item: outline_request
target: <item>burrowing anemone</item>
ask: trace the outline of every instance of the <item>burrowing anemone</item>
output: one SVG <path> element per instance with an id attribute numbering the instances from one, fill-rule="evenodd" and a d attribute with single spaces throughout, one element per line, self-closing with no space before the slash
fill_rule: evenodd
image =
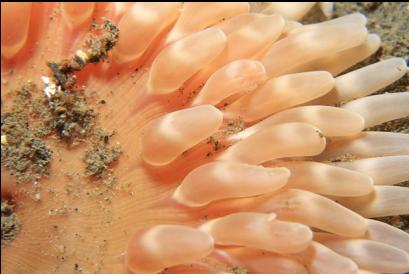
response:
<path id="1" fill-rule="evenodd" d="M 409 115 L 409 92 L 368 96 L 402 77 L 408 70 L 404 59 L 392 58 L 346 73 L 347 69 L 374 53 L 380 46 L 379 36 L 367 32 L 365 16 L 354 14 L 307 26 L 297 22 L 313 4 L 272 4 L 256 12 L 246 3 L 1 3 L 2 89 L 2 197 L 13 201 L 15 211 L 22 224 L 17 236 L 2 248 L 2 272 L 7 273 L 144 273 L 260 273 L 401 273 L 409 271 L 409 236 L 398 229 L 370 218 L 403 214 L 409 214 L 409 189 L 393 185 L 409 179 L 409 135 L 401 133 L 363 131 L 367 128 Z M 116 22 L 121 34 L 106 63 L 87 65 L 72 78 L 84 91 L 88 103 L 98 114 L 97 123 L 116 132 L 103 140 L 122 145 L 122 154 L 114 164 L 115 183 L 107 185 L 84 175 L 85 164 L 82 160 L 86 145 L 68 146 L 52 134 L 43 138 L 53 152 L 47 175 L 27 183 L 16 183 L 16 177 L 3 163 L 3 149 L 12 144 L 10 137 L 3 133 L 3 114 L 9 111 L 13 97 L 3 91 L 17 89 L 29 80 L 41 87 L 36 92 L 50 102 L 68 90 L 60 80 L 50 83 L 50 69 L 46 62 L 75 56 L 78 63 L 89 63 L 90 51 L 80 50 L 92 19 L 103 17 Z M 331 4 L 321 4 L 326 14 L 331 12 Z"/>

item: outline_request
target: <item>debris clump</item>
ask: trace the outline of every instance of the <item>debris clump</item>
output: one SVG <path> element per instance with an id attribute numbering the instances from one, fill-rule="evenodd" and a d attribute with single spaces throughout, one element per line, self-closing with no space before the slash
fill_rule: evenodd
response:
<path id="1" fill-rule="evenodd" d="M 17 216 L 14 211 L 14 206 L 11 204 L 6 200 L 2 200 L 1 203 L 1 244 L 2 246 L 8 243 L 13 240 L 19 231 L 21 227 L 21 224 Z"/>
<path id="2" fill-rule="evenodd" d="M 52 157 L 52 151 L 42 138 L 47 132 L 42 125 L 33 121 L 33 116 L 29 109 L 24 108 L 31 102 L 31 92 L 36 89 L 34 85 L 26 85 L 21 90 L 15 91 L 15 98 L 14 106 L 12 110 L 1 115 L 1 164 L 11 170 L 12 174 L 16 175 L 19 182 L 24 182 L 37 180 L 43 175 L 49 174 L 48 167 Z"/>
<path id="3" fill-rule="evenodd" d="M 117 27 L 107 19 L 101 26 L 93 22 L 92 28 L 98 32 L 99 36 L 90 38 L 86 40 L 86 49 L 77 51 L 73 58 L 62 61 L 58 63 L 54 62 L 46 62 L 53 75 L 51 78 L 43 77 L 47 86 L 44 93 L 48 96 L 48 106 L 51 113 L 49 121 L 49 125 L 56 130 L 61 138 L 71 143 L 76 143 L 74 141 L 83 139 L 91 133 L 95 125 L 96 113 L 88 105 L 85 99 L 75 87 L 77 81 L 75 73 L 81 71 L 88 63 L 97 63 L 106 59 L 109 51 L 112 49 L 119 37 L 119 31 Z"/>
<path id="4" fill-rule="evenodd" d="M 82 70 L 87 64 L 100 62 L 106 59 L 110 50 L 114 47 L 119 37 L 119 29 L 110 20 L 104 20 L 104 24 L 100 25 L 93 21 L 92 28 L 96 32 L 97 36 L 90 37 L 86 41 L 86 48 L 83 50 L 78 50 L 73 58 L 64 60 L 58 63 L 52 62 L 47 62 L 48 67 L 50 68 L 55 78 L 52 82 L 61 87 L 62 90 L 72 89 L 75 85 L 76 81 L 76 77 L 74 73 Z"/>
<path id="5" fill-rule="evenodd" d="M 231 270 L 233 274 L 247 274 L 249 273 L 248 270 L 242 267 L 236 266 L 237 267 L 233 267 Z"/>
<path id="6" fill-rule="evenodd" d="M 85 98 L 71 91 L 67 91 L 55 94 L 49 99 L 48 106 L 50 114 L 47 120 L 47 124 L 58 133 L 59 137 L 71 144 L 76 143 L 76 141 L 85 139 L 95 124 L 96 113 L 87 105 Z"/>
<path id="7" fill-rule="evenodd" d="M 246 126 L 244 122 L 241 117 L 238 117 L 237 119 L 231 120 L 227 123 L 226 132 L 229 135 L 238 133 L 242 131 L 246 128 Z"/>
<path id="8" fill-rule="evenodd" d="M 98 179 L 102 178 L 105 172 L 109 170 L 112 164 L 118 160 L 122 152 L 122 148 L 118 144 L 111 146 L 109 144 L 109 139 L 114 133 L 108 135 L 104 133 L 100 128 L 95 131 L 94 143 L 92 149 L 88 150 L 85 155 L 84 160 L 87 165 L 86 171 L 86 175 L 94 177 Z"/>
<path id="9" fill-rule="evenodd" d="M 100 135 L 106 136 L 106 134 L 95 134 L 95 132 L 103 132 L 102 129 L 96 129 L 97 119 L 97 114 L 89 105 L 83 90 L 77 86 L 77 78 L 75 74 L 83 69 L 87 64 L 100 62 L 106 59 L 109 51 L 113 48 L 119 37 L 119 29 L 107 19 L 101 25 L 94 22 L 92 26 L 93 35 L 86 40 L 85 48 L 78 50 L 72 58 L 63 60 L 59 62 L 46 62 L 51 72 L 51 76 L 41 76 L 45 86 L 41 93 L 36 86 L 30 82 L 11 94 L 14 98 L 12 107 L 10 112 L 1 113 L 1 164 L 10 169 L 12 174 L 16 175 L 19 181 L 37 181 L 42 175 L 49 174 L 49 165 L 53 153 L 47 144 L 46 137 L 54 135 L 70 147 L 83 142 L 93 147 L 87 150 L 84 160 L 87 164 L 86 175 L 100 178 L 113 162 L 117 161 L 121 150 L 119 146 L 111 146 L 106 142 L 100 140 Z"/>

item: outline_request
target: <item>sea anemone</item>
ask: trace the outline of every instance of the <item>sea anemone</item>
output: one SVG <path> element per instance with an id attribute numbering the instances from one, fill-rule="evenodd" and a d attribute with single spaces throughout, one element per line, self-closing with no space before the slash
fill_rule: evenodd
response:
<path id="1" fill-rule="evenodd" d="M 395 184 L 409 180 L 409 135 L 402 133 L 365 131 L 371 127 L 409 115 L 409 92 L 367 96 L 396 81 L 408 72 L 403 58 L 391 58 L 348 72 L 344 72 L 377 51 L 381 39 L 375 34 L 368 34 L 365 16 L 357 13 L 318 23 L 304 25 L 298 22 L 312 7 L 313 3 L 273 3 L 252 6 L 247 3 L 8 3 L 1 2 L 2 90 L 2 267 L 4 273 L 279 273 L 401 273 L 409 271 L 409 235 L 397 228 L 370 218 L 409 214 L 409 189 Z M 3 246 L 3 209 L 15 224 L 7 227 L 7 232 L 18 227 Z M 331 16 L 332 3 L 319 4 L 326 15 Z M 48 125 L 40 133 L 33 128 Z"/>

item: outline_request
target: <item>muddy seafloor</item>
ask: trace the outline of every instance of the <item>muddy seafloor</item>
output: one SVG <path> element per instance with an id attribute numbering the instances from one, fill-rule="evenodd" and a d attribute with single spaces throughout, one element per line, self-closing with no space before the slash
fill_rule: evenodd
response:
<path id="1" fill-rule="evenodd" d="M 350 69 L 353 70 L 384 59 L 392 57 L 401 57 L 406 59 L 407 64 L 409 59 L 409 2 L 339 2 L 334 5 L 334 18 L 355 12 L 359 12 L 365 14 L 368 20 L 367 26 L 370 33 L 375 33 L 379 35 L 382 41 L 381 47 L 375 54 Z M 392 121 L 374 127 L 369 130 L 399 132 L 409 134 L 409 117 L 404 118 Z M 406 75 L 392 85 L 388 86 L 377 93 L 387 93 L 409 91 L 409 72 Z M 379 220 L 387 222 L 409 233 L 409 215 L 397 216 L 379 218 Z M 305 23 L 313 23 L 327 20 L 317 6 L 307 14 L 303 21 Z M 409 187 L 409 181 L 399 184 L 402 186 Z"/>

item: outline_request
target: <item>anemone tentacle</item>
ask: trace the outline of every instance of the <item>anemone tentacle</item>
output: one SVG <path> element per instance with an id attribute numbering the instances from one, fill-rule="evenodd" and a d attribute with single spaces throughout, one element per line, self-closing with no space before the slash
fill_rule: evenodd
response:
<path id="1" fill-rule="evenodd" d="M 43 59 L 59 59 L 73 54 L 85 63 L 89 57 L 84 51 L 75 51 L 85 38 L 88 22 L 103 15 L 117 24 L 120 32 L 117 44 L 106 57 L 107 62 L 89 66 L 74 75 L 75 81 L 96 91 L 96 97 L 105 99 L 89 103 L 99 111 L 98 121 L 116 132 L 104 139 L 123 144 L 123 153 L 115 168 L 119 183 L 113 187 L 100 186 L 80 173 L 83 163 L 77 159 L 85 147 L 72 148 L 45 137 L 49 145 L 58 152 L 50 167 L 50 176 L 41 179 L 50 191 L 41 190 L 42 202 L 30 200 L 15 183 L 16 179 L 2 163 L 2 190 L 13 196 L 24 223 L 16 240 L 6 247 L 1 269 L 10 273 L 83 271 L 80 267 L 100 273 L 227 273 L 236 267 L 244 267 L 251 273 L 362 273 L 366 271 L 400 273 L 409 271 L 409 235 L 389 225 L 368 218 L 409 214 L 409 188 L 394 185 L 409 180 L 409 135 L 404 133 L 365 131 L 373 126 L 409 116 L 409 91 L 391 94 L 370 95 L 402 78 L 408 71 L 405 59 L 395 57 L 345 73 L 351 67 L 375 52 L 381 46 L 378 35 L 368 33 L 365 16 L 357 13 L 310 25 L 297 23 L 316 3 L 269 3 L 259 6 L 247 3 L 2 3 L 1 34 L 2 60 L 2 88 L 17 88 L 23 78 L 35 82 L 49 74 Z M 9 144 L 3 134 L 3 112 L 10 111 L 13 98 L 2 94 L 2 151 Z M 332 15 L 332 3 L 325 2 L 318 5 L 329 19 Z M 72 196 L 60 182 L 65 182 L 79 192 Z M 68 216 L 67 204 L 73 205 L 78 215 Z M 61 203 L 66 211 L 63 215 L 53 216 Z M 38 260 L 34 260 L 39 245 L 42 250 Z M 62 229 L 58 230 L 50 223 L 60 222 Z"/>

